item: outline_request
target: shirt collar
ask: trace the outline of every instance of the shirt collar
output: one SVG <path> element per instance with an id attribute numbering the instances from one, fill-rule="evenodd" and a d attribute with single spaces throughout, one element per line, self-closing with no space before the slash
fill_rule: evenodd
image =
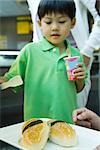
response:
<path id="1" fill-rule="evenodd" d="M 47 51 L 53 49 L 55 46 L 48 41 L 47 41 L 45 37 L 44 37 L 42 38 L 41 38 L 40 42 L 40 46 L 42 51 Z"/>
<path id="2" fill-rule="evenodd" d="M 48 41 L 47 41 L 45 37 L 42 37 L 40 41 L 40 46 L 42 51 L 48 51 L 54 48 L 57 48 L 55 46 Z M 69 46 L 68 41 L 66 39 L 65 42 L 67 46 L 68 44 L 68 48 Z"/>

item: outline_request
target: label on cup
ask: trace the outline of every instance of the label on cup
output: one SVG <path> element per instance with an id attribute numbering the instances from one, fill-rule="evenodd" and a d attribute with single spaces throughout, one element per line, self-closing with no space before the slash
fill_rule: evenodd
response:
<path id="1" fill-rule="evenodd" d="M 68 76 L 68 80 L 76 80 L 77 79 L 74 75 L 74 71 L 79 63 L 80 57 L 79 56 L 75 56 L 73 57 L 68 57 L 64 58 L 65 63 L 66 67 L 67 74 Z"/>

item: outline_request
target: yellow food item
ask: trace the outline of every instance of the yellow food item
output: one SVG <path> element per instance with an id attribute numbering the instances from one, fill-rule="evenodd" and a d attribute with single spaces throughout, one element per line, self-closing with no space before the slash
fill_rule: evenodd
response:
<path id="1" fill-rule="evenodd" d="M 23 126 L 22 127 L 22 136 L 20 142 L 21 146 L 23 146 L 25 150 L 39 150 L 43 149 L 47 141 L 49 136 L 50 126 L 47 125 L 47 122 L 34 118 L 32 119 L 31 119 L 25 122 Z"/>
<path id="2" fill-rule="evenodd" d="M 62 121 L 53 120 L 48 121 L 48 123 L 52 125 L 51 126 L 49 137 L 50 140 L 55 143 L 62 146 L 67 146 L 65 147 L 70 146 L 75 146 L 77 143 L 77 136 L 75 130 L 71 127 L 72 126 L 67 123 Z"/>

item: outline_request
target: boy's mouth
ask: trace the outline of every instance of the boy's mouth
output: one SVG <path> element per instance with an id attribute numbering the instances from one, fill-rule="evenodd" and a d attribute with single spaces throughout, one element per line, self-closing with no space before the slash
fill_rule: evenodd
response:
<path id="1" fill-rule="evenodd" d="M 61 35 L 59 34 L 54 33 L 56 34 L 51 34 L 52 37 L 59 37 Z"/>

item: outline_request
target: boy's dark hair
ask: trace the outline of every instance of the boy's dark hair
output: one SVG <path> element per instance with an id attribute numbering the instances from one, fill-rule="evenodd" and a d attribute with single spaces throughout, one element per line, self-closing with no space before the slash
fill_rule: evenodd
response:
<path id="1" fill-rule="evenodd" d="M 57 13 L 66 14 L 69 18 L 73 19 L 75 17 L 76 9 L 75 4 L 73 0 L 41 0 L 38 7 L 38 16 L 40 20 L 45 16 L 45 14 Z"/>

